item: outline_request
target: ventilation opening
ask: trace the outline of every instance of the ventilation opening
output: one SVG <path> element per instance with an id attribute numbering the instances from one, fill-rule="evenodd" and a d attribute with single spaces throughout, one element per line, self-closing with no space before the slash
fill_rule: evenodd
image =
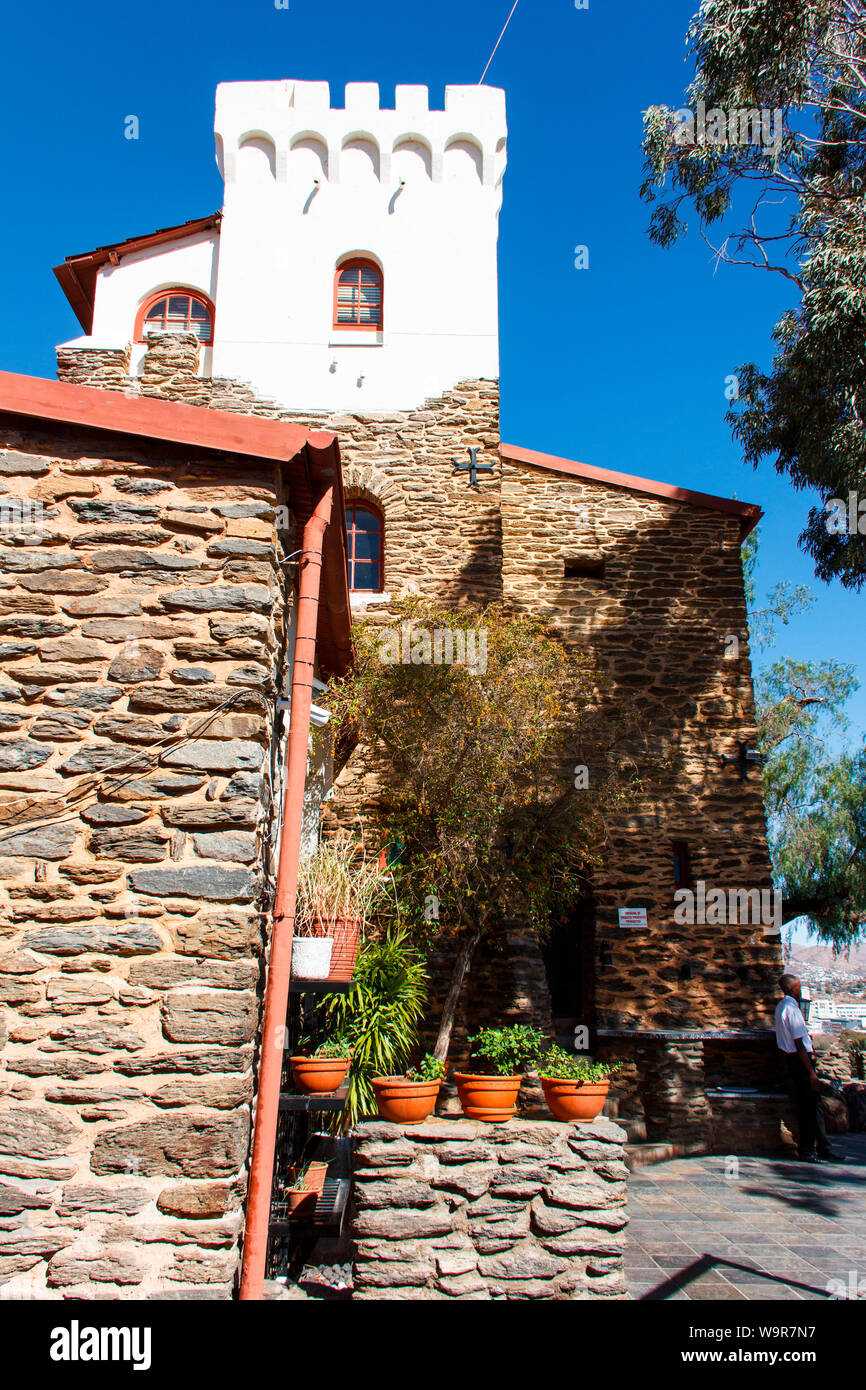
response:
<path id="1" fill-rule="evenodd" d="M 595 579 L 605 579 L 605 561 L 604 556 L 584 556 L 564 559 L 564 576 L 565 580 L 587 577 Z"/>
<path id="2" fill-rule="evenodd" d="M 674 884 L 677 888 L 689 886 L 691 879 L 689 852 L 687 843 L 676 839 L 671 845 Z"/>

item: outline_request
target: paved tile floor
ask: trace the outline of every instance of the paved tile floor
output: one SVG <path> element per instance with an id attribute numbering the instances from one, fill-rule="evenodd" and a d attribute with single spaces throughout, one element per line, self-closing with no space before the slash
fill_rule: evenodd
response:
<path id="1" fill-rule="evenodd" d="M 803 1165 L 786 1159 L 705 1157 L 674 1160 L 639 1170 L 629 1180 L 630 1219 L 626 1269 L 632 1299 L 640 1300 L 797 1300 L 828 1299 L 828 1283 L 837 1279 L 855 1294 L 862 1281 L 862 1296 L 866 1299 L 866 1135 L 833 1136 L 832 1146 L 847 1156 L 844 1164 Z"/>

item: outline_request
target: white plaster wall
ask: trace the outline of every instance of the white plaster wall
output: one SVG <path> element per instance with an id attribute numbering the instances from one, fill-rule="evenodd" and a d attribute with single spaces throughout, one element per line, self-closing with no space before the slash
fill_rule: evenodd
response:
<path id="1" fill-rule="evenodd" d="M 220 84 L 216 95 L 217 150 L 225 180 L 213 374 L 244 380 L 290 409 L 387 411 L 414 407 L 465 378 L 498 376 L 497 239 L 506 136 L 504 93 L 491 87 L 448 88 L 444 111 L 429 111 L 427 88 L 397 87 L 395 110 L 381 110 L 376 84 L 348 84 L 345 109 L 331 109 L 328 83 L 281 82 Z M 384 330 L 381 335 L 332 329 L 333 283 L 337 262 L 356 253 L 376 259 L 385 273 Z"/>

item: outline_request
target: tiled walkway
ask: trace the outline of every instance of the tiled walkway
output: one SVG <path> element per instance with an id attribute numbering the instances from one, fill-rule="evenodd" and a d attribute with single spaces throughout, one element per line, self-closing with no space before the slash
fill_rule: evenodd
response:
<path id="1" fill-rule="evenodd" d="M 828 1299 L 828 1282 L 838 1280 L 855 1293 L 862 1281 L 862 1297 L 866 1298 L 866 1135 L 833 1136 L 833 1146 L 848 1157 L 845 1164 L 802 1165 L 786 1159 L 705 1157 L 674 1160 L 640 1170 L 629 1178 L 630 1221 L 626 1268 L 632 1298 L 642 1300 L 777 1300 Z M 725 1176 L 736 1162 L 739 1175 Z"/>

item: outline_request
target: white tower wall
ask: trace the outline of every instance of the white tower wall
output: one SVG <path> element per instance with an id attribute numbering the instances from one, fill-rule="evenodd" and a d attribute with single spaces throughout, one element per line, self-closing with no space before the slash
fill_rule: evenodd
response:
<path id="1" fill-rule="evenodd" d="M 497 234 L 506 156 L 505 93 L 489 87 L 449 87 L 443 111 L 430 111 L 425 87 L 397 87 L 395 110 L 381 110 L 376 84 L 348 84 L 344 109 L 331 109 L 328 83 L 283 81 L 220 84 L 216 104 L 217 154 L 226 184 L 220 240 L 213 375 L 243 380 L 291 410 L 408 410 L 464 379 L 498 377 Z M 333 285 L 337 264 L 351 254 L 377 261 L 385 275 L 383 332 L 333 329 Z"/>

